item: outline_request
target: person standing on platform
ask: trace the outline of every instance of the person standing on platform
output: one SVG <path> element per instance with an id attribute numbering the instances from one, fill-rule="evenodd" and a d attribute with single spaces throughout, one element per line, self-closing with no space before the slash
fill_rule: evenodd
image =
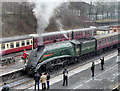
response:
<path id="1" fill-rule="evenodd" d="M 50 79 L 50 75 L 51 74 L 47 73 L 47 78 L 46 76 L 47 82 L 47 89 L 51 88 L 50 87 L 50 83 L 49 85 Z"/>
<path id="2" fill-rule="evenodd" d="M 103 66 L 104 64 L 104 57 L 99 59 L 102 61 L 101 62 L 101 70 L 104 70 Z"/>
<path id="3" fill-rule="evenodd" d="M 39 91 L 39 83 L 40 77 L 39 72 L 37 72 L 34 77 L 35 83 L 35 91 L 36 91 L 36 85 L 38 85 L 38 91 Z"/>
<path id="4" fill-rule="evenodd" d="M 24 63 L 26 63 L 26 50 L 24 49 L 23 53 Z"/>
<path id="5" fill-rule="evenodd" d="M 1 91 L 9 91 L 9 87 L 6 82 L 5 84 L 4 82 L 4 85 Z"/>
<path id="6" fill-rule="evenodd" d="M 67 87 L 68 83 L 68 73 L 67 69 L 64 69 L 63 74 L 63 87 L 65 84 L 65 82 Z"/>
<path id="7" fill-rule="evenodd" d="M 95 65 L 93 61 L 92 63 L 91 69 L 92 73 L 92 77 L 94 77 L 94 73 Z"/>
<path id="8" fill-rule="evenodd" d="M 40 79 L 42 84 L 42 89 L 46 89 L 46 74 L 45 76 L 43 72 L 42 75 Z"/>

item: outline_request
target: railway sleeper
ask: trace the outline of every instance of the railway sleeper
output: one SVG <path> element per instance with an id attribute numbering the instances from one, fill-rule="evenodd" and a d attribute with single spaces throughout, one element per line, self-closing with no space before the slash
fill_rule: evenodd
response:
<path id="1" fill-rule="evenodd" d="M 3 67 L 4 64 L 5 65 L 10 64 L 15 62 L 15 59 L 12 57 L 7 58 L 1 59 L 0 65 L 1 63 Z"/>

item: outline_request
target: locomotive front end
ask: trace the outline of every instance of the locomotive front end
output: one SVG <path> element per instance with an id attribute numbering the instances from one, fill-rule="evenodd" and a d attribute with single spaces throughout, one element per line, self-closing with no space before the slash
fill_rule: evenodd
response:
<path id="1" fill-rule="evenodd" d="M 35 73 L 37 71 L 35 71 L 37 64 L 41 57 L 43 53 L 44 47 L 45 46 L 38 46 L 37 48 L 31 51 L 27 64 L 25 68 L 25 69 L 29 75 L 31 75 Z"/>

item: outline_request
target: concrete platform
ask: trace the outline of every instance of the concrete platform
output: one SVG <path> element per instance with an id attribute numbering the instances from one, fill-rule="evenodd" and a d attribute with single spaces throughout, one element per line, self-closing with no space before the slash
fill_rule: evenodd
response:
<path id="1" fill-rule="evenodd" d="M 23 60 L 21 59 L 17 59 L 15 63 L 12 63 L 7 65 L 1 66 L 0 64 L 0 77 L 4 75 L 9 74 L 16 71 L 23 69 L 23 68 L 25 65 Z"/>

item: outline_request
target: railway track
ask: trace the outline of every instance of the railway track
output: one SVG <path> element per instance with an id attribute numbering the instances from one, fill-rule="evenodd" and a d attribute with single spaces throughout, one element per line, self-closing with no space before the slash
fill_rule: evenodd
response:
<path id="1" fill-rule="evenodd" d="M 13 89 L 21 89 L 21 88 L 26 90 L 27 89 L 32 88 L 30 87 L 34 86 L 34 79 L 30 77 L 26 76 L 21 79 L 17 80 L 16 80 L 10 83 L 9 84 L 10 88 Z M 112 54 L 117 52 L 116 48 L 115 50 L 111 50 L 100 55 L 92 57 L 88 59 L 86 59 L 82 61 L 79 62 L 79 63 L 68 66 L 67 67 L 68 71 L 70 71 L 76 68 L 85 64 L 89 62 L 91 62 L 95 60 L 97 60 L 103 56 L 107 56 L 105 57 L 112 55 Z M 62 69 L 56 70 L 55 71 L 51 73 L 51 78 L 55 77 L 56 76 L 60 75 L 63 69 L 64 68 L 60 68 Z M 0 88 L 2 87 L 1 85 Z"/>
<path id="2" fill-rule="evenodd" d="M 7 65 L 6 66 L 13 63 L 17 62 L 17 61 L 22 59 L 23 53 L 24 52 L 17 52 L 19 53 L 14 53 L 7 55 L 3 55 L 0 60 L 0 62 L 1 66 Z M 27 54 L 29 55 L 31 51 L 30 50 L 26 52 L 28 53 Z"/>

